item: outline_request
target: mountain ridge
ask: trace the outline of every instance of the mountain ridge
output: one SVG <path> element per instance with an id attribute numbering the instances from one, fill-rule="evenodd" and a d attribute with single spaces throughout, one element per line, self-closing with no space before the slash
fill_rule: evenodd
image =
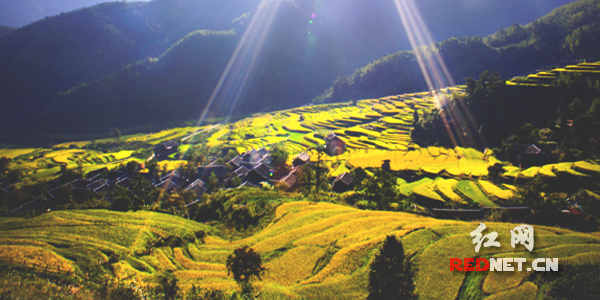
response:
<path id="1" fill-rule="evenodd" d="M 241 36 L 247 24 L 230 22 L 241 15 L 247 19 L 251 14 L 242 14 L 259 1 L 250 2 L 236 12 L 222 8 L 241 2 L 236 0 L 214 3 L 207 1 L 198 2 L 203 9 L 194 9 L 195 2 L 183 0 L 156 0 L 148 3 L 107 3 L 46 19 L 18 29 L 11 34 L 0 39 L 0 53 L 5 57 L 13 57 L 0 70 L 0 93 L 10 109 L 2 111 L 4 124 L 20 123 L 20 127 L 2 130 L 20 134 L 52 134 L 88 130 L 102 133 L 115 126 L 138 126 L 134 119 L 148 123 L 159 117 L 170 121 L 197 117 L 222 70 L 213 69 L 213 74 L 202 74 L 203 82 L 186 79 L 179 81 L 186 86 L 181 87 L 172 79 L 186 77 L 169 68 L 171 77 L 162 76 L 163 85 L 149 81 L 145 76 L 157 78 L 161 75 L 157 68 L 147 68 L 159 56 L 172 47 L 181 47 L 187 43 L 172 46 L 187 34 L 197 30 L 219 31 L 233 29 L 237 34 L 230 37 L 233 41 Z M 337 76 L 351 72 L 354 64 L 366 63 L 400 45 L 403 34 L 389 24 L 380 29 L 383 39 L 376 40 L 371 32 L 392 19 L 399 23 L 394 6 L 382 6 L 369 10 L 368 2 L 358 1 L 345 8 L 350 12 L 365 11 L 348 19 L 332 13 L 338 2 L 329 0 L 326 7 L 319 7 L 319 1 L 309 1 L 288 9 L 279 16 L 274 31 L 258 61 L 258 70 L 249 76 L 237 113 L 292 107 L 308 102 L 320 91 L 327 89 Z M 114 109 L 129 107 L 129 111 L 96 116 L 81 124 L 76 116 L 93 114 L 95 110 L 89 104 L 108 99 L 120 99 Z M 35 29 L 43 27 L 60 26 L 67 28 L 82 27 L 76 22 L 69 22 L 71 18 L 86 19 L 90 28 L 71 35 L 49 30 L 44 34 Z M 453 39 L 455 55 L 468 56 L 457 52 L 476 44 L 485 53 L 482 40 Z M 226 61 L 235 46 L 232 41 L 230 47 L 205 56 L 206 61 Z M 383 90 L 387 95 L 400 93 L 390 87 L 397 83 L 393 75 L 375 79 L 388 82 Z M 149 91 L 154 91 L 152 102 L 156 110 L 142 113 L 143 101 Z M 415 90 L 422 90 L 417 72 L 411 72 L 409 78 Z M 357 31 L 358 25 L 352 22 L 366 19 L 373 30 Z M 84 45 L 79 44 L 95 30 L 103 34 Z M 180 106 L 181 115 L 165 113 L 164 107 Z M 370 93 L 359 93 L 351 96 L 359 98 L 380 93 L 376 88 Z M 63 39 L 63 44 L 51 43 L 53 35 Z M 221 10 L 205 17 L 206 12 L 219 6 Z M 166 91 L 178 91 L 171 97 L 162 97 Z M 110 78 L 120 78 L 119 84 L 109 84 Z M 190 59 L 195 61 L 193 49 L 189 48 Z M 15 47 L 15 40 L 21 40 L 22 47 Z M 135 88 L 125 92 L 126 83 Z M 332 100 L 349 100 L 347 95 Z M 189 76 L 201 76 L 200 71 Z M 166 90 L 157 90 L 162 85 Z"/>
<path id="2" fill-rule="evenodd" d="M 503 76 L 512 77 L 545 66 L 583 59 L 596 60 L 600 57 L 593 51 L 600 43 L 596 37 L 600 30 L 600 23 L 596 21 L 600 15 L 600 0 L 581 0 L 564 6 L 539 19 L 524 26 L 516 24 L 508 28 L 499 30 L 495 33 L 484 38 L 478 37 L 453 38 L 428 46 L 424 51 L 426 57 L 433 57 L 433 53 L 439 55 L 448 67 L 453 79 L 458 82 L 467 77 L 473 77 L 486 69 L 500 72 Z M 416 57 L 414 51 L 400 51 L 373 62 L 361 68 L 356 69 L 352 75 L 338 78 L 330 89 L 318 97 L 317 101 L 342 101 L 360 97 L 375 97 L 384 95 L 419 91 L 428 88 L 422 74 L 416 80 L 414 74 Z M 406 81 L 400 80 L 389 82 L 388 78 L 405 78 Z M 404 65 L 413 65 L 412 70 L 407 69 Z"/>

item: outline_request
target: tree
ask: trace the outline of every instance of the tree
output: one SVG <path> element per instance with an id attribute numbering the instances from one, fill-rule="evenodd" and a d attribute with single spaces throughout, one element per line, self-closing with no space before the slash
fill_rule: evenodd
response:
<path id="1" fill-rule="evenodd" d="M 131 199 L 127 196 L 121 195 L 120 197 L 116 198 L 113 202 L 111 206 L 111 210 L 126 212 L 130 210 L 131 209 L 133 204 L 132 205 Z"/>
<path id="2" fill-rule="evenodd" d="M 149 173 L 151 176 L 151 178 L 159 178 L 158 162 L 154 157 L 153 159 L 147 162 L 146 164 L 146 168 L 147 168 Z"/>
<path id="3" fill-rule="evenodd" d="M 24 174 L 22 169 L 15 169 L 8 171 L 8 173 L 6 175 L 6 181 L 9 183 L 18 183 L 23 178 Z"/>
<path id="4" fill-rule="evenodd" d="M 577 265 L 567 265 L 561 269 L 560 276 L 550 287 L 549 291 L 544 295 L 549 299 L 584 299 L 589 298 L 593 295 L 598 295 L 600 292 L 600 275 L 597 268 L 597 265 L 588 263 L 589 264 Z"/>
<path id="5" fill-rule="evenodd" d="M 55 198 L 55 202 L 58 208 L 62 209 L 66 209 L 74 204 L 74 202 L 72 194 L 72 187 L 69 185 L 62 185 L 55 193 L 54 191 Z"/>
<path id="6" fill-rule="evenodd" d="M 404 250 L 401 241 L 391 234 L 384 241 L 379 251 L 376 255 L 371 265 L 371 269 L 369 273 L 369 294 L 367 299 L 410 299 L 414 298 L 413 292 L 414 288 L 409 260 L 405 258 Z"/>
<path id="7" fill-rule="evenodd" d="M 233 178 L 231 182 L 232 182 L 232 186 L 235 187 L 239 187 L 242 183 L 242 182 L 241 178 L 236 176 L 236 177 Z"/>
<path id="8" fill-rule="evenodd" d="M 132 160 L 132 161 L 127 162 L 126 166 L 126 170 L 128 173 L 128 174 L 132 175 L 138 170 L 140 166 L 137 162 Z"/>
<path id="9" fill-rule="evenodd" d="M 353 178 L 354 189 L 356 190 L 360 190 L 364 188 L 364 184 L 363 184 L 368 177 L 368 175 L 365 170 L 361 167 L 357 167 L 351 171 Z"/>
<path id="10" fill-rule="evenodd" d="M 209 190 L 212 191 L 220 186 L 220 180 L 214 172 L 211 172 L 211 174 L 208 181 L 209 185 Z"/>
<path id="11" fill-rule="evenodd" d="M 365 192 L 370 200 L 375 201 L 379 210 L 384 210 L 388 208 L 390 202 L 395 201 L 397 197 L 396 184 L 396 179 L 393 175 L 386 171 L 382 169 L 377 169 L 372 176 L 368 176 L 365 185 Z"/>
<path id="12" fill-rule="evenodd" d="M 588 114 L 593 118 L 596 120 L 599 120 L 600 118 L 600 98 L 595 98 L 597 99 L 594 99 L 588 111 Z"/>
<path id="13" fill-rule="evenodd" d="M 130 196 L 132 200 L 134 210 L 142 209 L 144 206 L 149 205 L 157 201 L 160 193 L 159 192 L 150 181 L 139 175 L 136 175 L 131 182 L 129 190 Z"/>
<path id="14" fill-rule="evenodd" d="M 60 167 L 60 174 L 59 181 L 64 182 L 70 182 L 78 178 L 78 176 L 76 172 L 67 168 L 67 164 L 62 164 Z"/>
<path id="15" fill-rule="evenodd" d="M 9 169 L 12 158 L 10 158 L 4 157 L 0 158 L 0 178 L 4 176 L 4 175 L 10 168 Z"/>
<path id="16" fill-rule="evenodd" d="M 190 189 L 186 189 L 188 190 L 180 190 L 178 193 L 178 194 L 184 202 L 186 204 L 187 204 L 191 203 L 197 199 L 196 195 L 194 191 Z"/>
<path id="17" fill-rule="evenodd" d="M 116 127 L 115 127 L 111 129 L 111 135 L 116 141 L 120 141 L 121 135 L 121 134 L 120 130 Z"/>
<path id="18" fill-rule="evenodd" d="M 416 127 L 419 121 L 419 114 L 417 109 L 416 108 L 413 112 L 413 127 Z"/>
<path id="19" fill-rule="evenodd" d="M 258 280 L 262 280 L 262 275 L 266 270 L 262 265 L 262 260 L 260 254 L 256 252 L 251 248 L 250 249 L 247 245 L 240 248 L 235 249 L 233 254 L 228 257 L 226 263 L 228 274 L 232 274 L 236 282 L 241 286 L 244 293 L 251 292 L 251 287 L 250 282 L 252 278 L 257 278 Z"/>
<path id="20" fill-rule="evenodd" d="M 196 166 L 192 163 L 184 163 L 186 164 L 182 164 L 178 169 L 178 173 L 182 176 L 187 179 L 194 179 L 192 178 L 196 177 Z"/>
<path id="21" fill-rule="evenodd" d="M 83 162 L 81 159 L 78 159 L 77 162 L 77 172 L 79 177 L 82 178 L 84 177 L 84 173 Z"/>
<path id="22" fill-rule="evenodd" d="M 309 163 L 308 163 L 301 166 L 297 175 L 297 179 L 298 185 L 303 194 L 306 196 L 310 195 L 310 194 L 312 190 L 312 183 L 314 176 L 314 169 L 313 171 Z"/>
<path id="23" fill-rule="evenodd" d="M 271 149 L 270 153 L 271 155 L 271 163 L 274 168 L 277 168 L 285 164 L 288 158 L 289 154 L 287 150 L 281 146 L 279 145 L 274 145 Z"/>

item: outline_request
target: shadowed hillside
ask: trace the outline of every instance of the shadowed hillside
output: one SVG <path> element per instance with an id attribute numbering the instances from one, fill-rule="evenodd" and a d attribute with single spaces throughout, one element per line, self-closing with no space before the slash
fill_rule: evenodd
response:
<path id="1" fill-rule="evenodd" d="M 3 124 L 21 123 L 20 126 L 2 126 L 3 136 L 8 140 L 7 134 L 33 137 L 81 132 L 101 133 L 114 126 L 137 126 L 155 122 L 156 117 L 165 122 L 197 117 L 223 70 L 221 62 L 230 58 L 234 45 L 242 35 L 259 1 L 230 0 L 226 1 L 157 0 L 149 2 L 111 2 L 47 18 L 16 30 L 11 34 L 0 39 L 0 55 L 7 59 L 0 69 L 0 92 L 8 108 L 1 111 Z M 381 56 L 409 46 L 393 2 L 380 0 L 376 5 L 366 1 L 357 1 L 350 4 L 333 1 L 284 2 L 264 46 L 254 70 L 248 77 L 245 88 L 240 94 L 240 102 L 233 112 L 244 113 L 297 106 L 310 100 L 338 76 Z M 435 10 L 421 9 L 428 20 L 442 19 L 453 24 L 461 20 L 457 26 L 443 26 L 434 22 L 431 30 L 442 30 L 435 38 L 494 31 L 499 21 L 509 24 L 506 15 L 484 26 L 479 20 L 490 11 L 479 8 L 466 9 L 445 4 Z M 184 43 L 177 44 L 180 39 L 197 30 L 219 31 L 232 29 L 237 33 L 230 46 L 210 54 L 198 44 Z M 395 83 L 402 74 L 388 73 L 383 79 L 374 77 L 371 83 L 364 82 L 366 91 L 346 93 L 334 99 L 354 95 L 358 97 L 403 88 Z M 180 57 L 190 68 L 174 65 L 160 69 L 145 61 L 151 57 L 159 57 L 171 47 L 186 47 L 185 54 Z M 408 75 L 408 89 L 421 90 L 418 73 Z M 102 117 L 91 114 L 98 106 L 118 102 L 120 106 L 111 110 L 104 107 Z M 204 65 L 211 64 L 213 60 L 217 62 L 209 73 L 200 71 Z M 173 113 L 164 114 L 164 106 L 173 106 Z M 452 51 L 470 50 L 457 45 Z M 529 5 L 523 4 L 523 12 L 532 10 Z M 203 79 L 192 84 L 194 76 Z M 55 97 L 63 92 L 67 99 Z M 556 1 L 543 6 L 559 5 Z M 139 106 L 146 106 L 143 115 Z M 84 115 L 87 122 L 80 121 Z"/>

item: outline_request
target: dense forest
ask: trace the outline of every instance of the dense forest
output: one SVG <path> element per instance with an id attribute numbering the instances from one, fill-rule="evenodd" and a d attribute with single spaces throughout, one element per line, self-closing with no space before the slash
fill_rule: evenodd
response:
<path id="1" fill-rule="evenodd" d="M 485 70 L 478 79 L 466 78 L 466 96 L 455 95 L 440 109 L 422 112 L 416 120 L 412 134 L 413 140 L 422 145 L 441 145 L 453 147 L 453 137 L 471 135 L 469 146 L 480 148 L 493 147 L 499 158 L 520 165 L 518 145 L 536 145 L 544 154 L 546 163 L 600 158 L 600 77 L 590 75 L 584 76 L 577 72 L 561 74 L 550 86 L 507 85 L 497 72 L 491 74 Z M 457 114 L 463 117 L 456 118 Z"/>
<path id="2" fill-rule="evenodd" d="M 584 0 L 566 5 L 539 19 L 525 26 L 514 24 L 510 27 L 501 29 L 486 38 L 475 37 L 452 38 L 418 50 L 427 59 L 439 55 L 449 68 L 450 75 L 457 82 L 461 82 L 464 78 L 475 76 L 485 69 L 499 71 L 503 76 L 510 77 L 530 72 L 542 66 L 561 65 L 569 61 L 578 61 L 582 59 L 594 60 L 599 58 L 596 50 L 599 45 L 600 15 L 599 0 Z M 426 90 L 427 86 L 419 67 L 415 51 L 402 51 L 385 57 L 355 71 L 352 75 L 338 78 L 330 89 L 315 99 L 319 101 L 342 101 L 359 98 L 373 97 Z M 428 66 L 436 68 L 440 66 Z"/>

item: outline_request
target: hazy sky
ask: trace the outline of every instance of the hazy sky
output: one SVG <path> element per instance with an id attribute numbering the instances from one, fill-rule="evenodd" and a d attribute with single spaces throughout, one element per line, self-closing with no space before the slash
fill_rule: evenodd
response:
<path id="1" fill-rule="evenodd" d="M 551 10 L 567 3 L 574 2 L 573 0 L 525 0 L 519 1 L 519 5 L 500 5 L 507 2 L 503 0 L 415 0 L 418 6 L 430 9 L 438 15 L 439 21 L 445 21 L 446 18 L 452 18 L 445 12 L 435 10 L 436 2 L 454 2 L 457 9 L 477 13 L 484 12 L 490 8 L 496 11 L 496 16 L 512 17 L 514 21 L 510 22 L 525 23 L 530 22 L 547 13 Z M 112 2 L 104 0 L 0 0 L 0 25 L 16 27 L 21 27 L 43 18 L 47 16 L 51 16 L 104 2 Z M 495 16 L 489 16 L 482 14 L 484 22 L 493 22 Z M 147 2 L 151 0 L 126 0 L 130 2 L 142 1 Z M 295 0 L 298 1 L 310 1 L 308 0 Z M 501 26 L 509 26 L 506 23 Z M 328 0 L 319 0 L 325 2 Z"/>
<path id="2" fill-rule="evenodd" d="M 21 27 L 48 16 L 53 16 L 61 13 L 62 12 L 68 12 L 79 8 L 91 6 L 105 2 L 115 2 L 115 0 L 0 0 L 0 25 L 16 27 Z M 138 1 L 147 2 L 150 0 L 130 0 L 127 2 L 136 2 Z"/>

